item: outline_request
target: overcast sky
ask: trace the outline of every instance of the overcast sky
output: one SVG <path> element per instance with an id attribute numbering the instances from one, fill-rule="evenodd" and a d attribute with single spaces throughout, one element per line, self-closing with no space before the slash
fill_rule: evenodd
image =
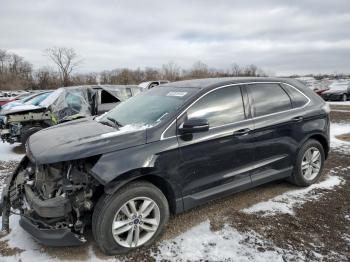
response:
<path id="1" fill-rule="evenodd" d="M 40 1 L 0 0 L 0 48 L 14 52 L 22 56 L 37 68 L 51 63 L 43 54 L 43 49 L 54 46 L 62 46 L 73 47 L 85 60 L 80 70 L 85 72 L 126 67 L 134 68 L 141 67 L 159 67 L 169 61 L 174 61 L 183 68 L 190 68 L 195 61 L 200 60 L 212 67 L 227 68 L 234 62 L 245 65 L 254 63 L 263 68 L 281 75 L 297 73 L 338 72 L 350 73 L 350 0 L 268 1 L 257 0 L 253 1 L 213 0 L 182 1 L 150 0 L 128 1 L 50 0 Z"/>

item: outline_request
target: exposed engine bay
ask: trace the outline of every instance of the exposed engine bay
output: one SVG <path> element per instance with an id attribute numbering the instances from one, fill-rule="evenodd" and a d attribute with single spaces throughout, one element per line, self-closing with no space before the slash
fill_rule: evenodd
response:
<path id="1" fill-rule="evenodd" d="M 95 189 L 100 185 L 89 173 L 89 165 L 83 160 L 72 161 L 57 164 L 43 165 L 38 166 L 27 160 L 25 166 L 22 160 L 22 166 L 8 184 L 7 199 L 8 208 L 16 210 L 15 214 L 21 215 L 21 219 L 20 224 L 27 230 L 45 230 L 55 232 L 63 232 L 73 234 L 76 239 L 76 244 L 85 242 L 84 233 L 85 226 L 91 222 L 91 215 L 94 205 L 93 197 Z M 6 212 L 13 212 L 6 209 L 6 203 L 4 203 L 3 218 L 5 221 L 5 226 L 3 220 L 3 229 L 6 228 Z M 21 222 L 23 220 L 32 227 L 29 229 Z"/>

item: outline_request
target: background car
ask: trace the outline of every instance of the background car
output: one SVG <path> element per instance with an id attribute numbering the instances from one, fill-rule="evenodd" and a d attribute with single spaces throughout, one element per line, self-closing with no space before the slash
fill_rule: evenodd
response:
<path id="1" fill-rule="evenodd" d="M 159 85 L 168 83 L 171 81 L 165 80 L 156 80 L 154 81 L 149 81 L 140 83 L 138 86 L 143 89 L 146 90 L 150 89 L 156 86 L 160 86 Z"/>
<path id="2" fill-rule="evenodd" d="M 4 105 L 13 101 L 19 100 L 31 95 L 31 92 L 22 92 L 18 93 L 10 92 L 2 92 L 0 96 L 0 108 Z"/>
<path id="3" fill-rule="evenodd" d="M 347 101 L 350 97 L 350 81 L 342 80 L 344 81 L 337 81 L 333 83 L 329 86 L 329 90 L 322 92 L 322 94 L 321 95 L 324 100 L 329 101 Z"/>
<path id="4" fill-rule="evenodd" d="M 3 119 L 3 123 L 1 133 L 1 137 L 2 141 L 10 143 L 20 142 L 24 145 L 29 136 L 40 130 L 50 126 L 80 118 L 91 116 L 100 115 L 110 110 L 118 104 L 141 92 L 140 88 L 136 86 L 110 85 L 94 85 L 92 86 L 76 86 L 60 88 L 47 95 L 47 97 L 38 103 L 29 102 L 26 104 L 2 111 Z M 40 97 L 34 97 L 35 101 Z"/>

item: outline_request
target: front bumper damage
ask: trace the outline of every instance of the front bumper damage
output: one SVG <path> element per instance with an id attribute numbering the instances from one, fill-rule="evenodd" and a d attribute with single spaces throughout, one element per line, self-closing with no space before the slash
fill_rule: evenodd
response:
<path id="1" fill-rule="evenodd" d="M 16 214 L 21 216 L 19 225 L 41 243 L 50 246 L 74 246 L 83 244 L 87 241 L 84 236 L 84 229 L 87 223 L 87 218 L 91 218 L 91 214 L 93 203 L 91 200 L 92 194 L 92 189 L 96 185 L 88 178 L 88 174 L 80 173 L 69 164 L 68 174 L 60 177 L 61 172 L 50 176 L 51 180 L 59 185 L 59 189 L 51 189 L 50 185 L 43 182 L 46 178 L 45 176 L 39 176 L 37 172 L 45 172 L 37 168 L 33 170 L 32 164 L 28 158 L 24 157 L 19 165 L 13 173 L 9 176 L 5 187 L 2 194 L 2 234 L 9 233 L 9 218 L 11 214 Z M 37 190 L 42 186 L 50 189 L 48 195 L 43 194 L 41 190 Z M 76 176 L 84 176 L 82 179 Z M 68 180 L 68 176 L 73 180 Z"/>
<path id="2" fill-rule="evenodd" d="M 2 142 L 7 142 L 11 144 L 13 144 L 17 142 L 20 142 L 21 128 L 22 127 L 20 123 L 15 123 L 13 124 L 9 124 L 6 126 L 7 128 L 1 130 L 0 134 Z"/>
<path id="3" fill-rule="evenodd" d="M 78 246 L 84 244 L 86 241 L 70 231 L 68 228 L 56 229 L 50 229 L 40 228 L 27 218 L 21 217 L 19 223 L 21 227 L 35 238 L 39 243 L 50 246 Z"/>

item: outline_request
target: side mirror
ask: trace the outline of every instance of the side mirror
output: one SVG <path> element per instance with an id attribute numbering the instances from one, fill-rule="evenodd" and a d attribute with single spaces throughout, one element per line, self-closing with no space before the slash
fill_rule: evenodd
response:
<path id="1" fill-rule="evenodd" d="M 209 124 L 207 119 L 202 119 L 192 118 L 194 119 L 189 119 L 185 121 L 179 129 L 180 133 L 183 134 L 189 134 L 194 133 L 205 132 L 209 130 Z"/>

